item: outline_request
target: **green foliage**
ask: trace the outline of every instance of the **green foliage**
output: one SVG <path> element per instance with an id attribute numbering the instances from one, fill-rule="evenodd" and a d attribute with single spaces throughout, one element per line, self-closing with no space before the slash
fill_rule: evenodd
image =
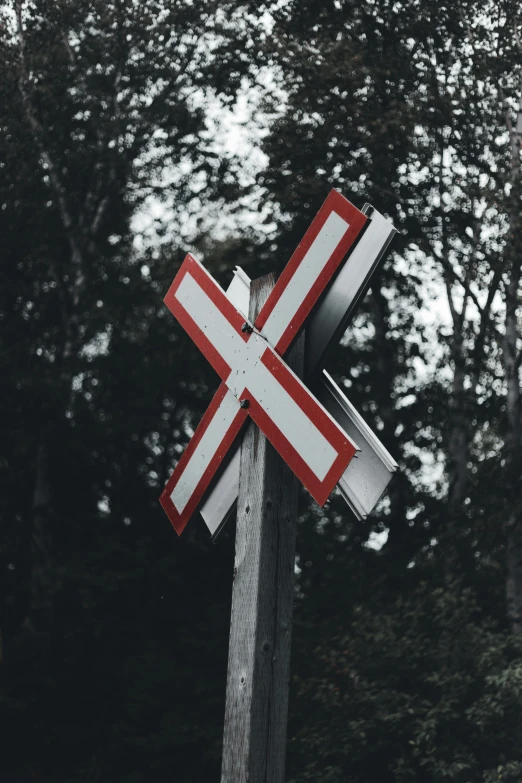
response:
<path id="1" fill-rule="evenodd" d="M 504 527 L 507 507 L 517 500 L 507 492 L 505 471 L 499 457 L 505 424 L 498 339 L 501 310 L 475 310 L 470 290 L 484 302 L 507 273 L 505 230 L 511 208 L 506 198 L 510 153 L 498 84 L 502 80 L 511 110 L 518 88 L 515 30 L 520 28 L 520 11 L 508 3 L 498 18 L 493 5 L 378 2 L 288 3 L 276 10 L 271 52 L 287 86 L 287 103 L 263 143 L 270 162 L 258 183 L 288 217 L 292 229 L 277 238 L 284 258 L 320 202 L 319 190 L 326 179 L 359 204 L 366 200 L 391 215 L 400 232 L 390 258 L 339 349 L 332 353 L 328 364 L 400 463 L 402 475 L 391 485 L 387 501 L 365 524 L 357 524 L 334 497 L 325 511 L 304 514 L 299 536 L 299 596 L 295 665 L 297 694 L 293 708 L 290 772 L 293 780 L 411 780 L 472 782 L 493 779 L 519 780 L 520 698 L 517 685 L 521 653 L 505 627 Z M 450 299 L 450 322 L 435 332 L 418 313 L 429 313 L 431 288 Z M 372 551 L 372 533 L 389 536 L 378 555 Z"/>
<path id="2" fill-rule="evenodd" d="M 398 596 L 377 588 L 362 600 L 355 600 L 348 611 L 331 619 L 319 635 L 325 639 L 315 651 L 312 661 L 302 656 L 303 626 L 298 625 L 297 640 L 299 661 L 294 708 L 294 737 L 290 745 L 292 780 L 373 781 L 490 781 L 502 769 L 500 780 L 517 781 L 522 710 L 521 691 L 522 661 L 520 643 L 492 621 L 479 605 L 473 591 L 458 584 L 438 586 L 435 572 L 429 581 L 410 584 L 409 592 Z M 299 615 L 308 613 L 304 606 Z"/>
<path id="3" fill-rule="evenodd" d="M 214 180 L 218 168 L 203 108 L 196 106 L 198 90 L 232 99 L 246 67 L 238 4 L 223 5 L 218 12 L 203 3 L 33 3 L 23 8 L 24 62 L 15 19 L 6 8 L 0 39 L 2 63 L 0 222 L 6 275 L 0 306 L 4 363 L 1 462 L 3 477 L 0 530 L 2 665 L 0 721 L 3 744 L 2 774 L 14 780 L 141 780 L 144 768 L 159 779 L 171 769 L 173 743 L 178 749 L 177 780 L 203 779 L 217 775 L 225 682 L 231 563 L 231 538 L 212 550 L 202 528 L 195 525 L 184 542 L 177 541 L 157 502 L 161 488 L 209 399 L 216 380 L 189 341 L 166 316 L 161 300 L 182 258 L 183 248 L 135 253 L 130 222 L 135 211 L 156 188 L 160 171 L 177 165 L 179 174 L 161 194 L 187 216 L 193 194 L 193 169 L 207 163 L 206 180 L 200 173 L 197 188 Z M 27 101 L 38 122 L 32 126 Z"/>

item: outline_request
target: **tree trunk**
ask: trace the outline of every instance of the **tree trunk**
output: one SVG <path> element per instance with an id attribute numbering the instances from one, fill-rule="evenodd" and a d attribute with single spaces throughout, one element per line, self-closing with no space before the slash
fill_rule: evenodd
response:
<path id="1" fill-rule="evenodd" d="M 31 89 L 30 69 L 26 61 L 22 0 L 16 0 L 14 7 L 18 40 L 19 66 L 18 86 L 26 122 L 40 156 L 51 190 L 57 202 L 64 235 L 70 247 L 70 263 L 66 276 L 56 272 L 55 279 L 60 294 L 63 332 L 62 346 L 56 361 L 57 387 L 50 405 L 51 411 L 41 433 L 36 465 L 31 528 L 30 532 L 32 577 L 30 609 L 25 625 L 35 630 L 48 630 L 52 623 L 52 603 L 49 593 L 51 565 L 50 557 L 51 541 L 52 494 L 50 484 L 50 455 L 48 444 L 52 442 L 65 419 L 66 410 L 71 400 L 72 372 L 71 361 L 77 358 L 80 342 L 83 299 L 87 283 L 86 264 L 86 248 L 95 248 L 94 239 L 109 199 L 109 194 L 102 200 L 93 220 L 89 222 L 85 204 L 72 208 L 76 201 L 68 191 L 59 165 L 47 144 L 47 133 L 40 119 Z"/>
<path id="2" fill-rule="evenodd" d="M 522 403 L 519 378 L 519 365 L 517 361 L 517 312 L 518 302 L 517 298 L 520 275 L 520 262 L 517 257 L 517 250 L 513 248 L 514 259 L 506 292 L 505 334 L 503 348 L 503 357 L 507 388 L 506 409 L 508 428 L 505 444 L 506 501 L 509 509 L 506 525 L 506 536 L 507 578 L 506 582 L 507 612 L 513 633 L 522 633 L 522 537 L 521 464 L 522 452 L 521 441 Z"/>
<path id="3" fill-rule="evenodd" d="M 517 243 L 520 232 L 521 163 L 520 156 L 522 137 L 522 67 L 518 72 L 519 86 L 518 112 L 513 125 L 511 110 L 500 84 L 499 89 L 511 151 L 511 189 L 510 229 L 506 248 L 509 265 L 509 275 L 505 290 L 505 330 L 502 353 L 506 383 L 506 402 L 507 432 L 504 445 L 506 488 L 506 497 L 508 508 L 506 523 L 506 586 L 507 614 L 513 633 L 518 634 L 522 633 L 522 536 L 521 465 L 520 460 L 522 455 L 521 436 L 522 406 L 519 376 L 520 360 L 517 350 L 518 325 L 517 320 L 518 296 L 521 274 L 521 258 Z M 522 56 L 522 44 L 515 29 L 515 42 L 518 52 Z"/>
<path id="4" fill-rule="evenodd" d="M 470 436 L 469 418 L 465 387 L 465 365 L 463 353 L 463 341 L 462 334 L 454 332 L 454 344 L 452 352 L 452 361 L 454 371 L 452 397 L 450 404 L 450 432 L 448 442 L 448 489 L 447 508 L 449 518 L 453 520 L 461 515 L 462 508 L 467 492 L 469 479 L 468 462 L 468 447 Z"/>
<path id="5" fill-rule="evenodd" d="M 446 506 L 446 515 L 440 534 L 440 541 L 445 543 L 443 556 L 444 574 L 447 581 L 458 580 L 465 570 L 463 560 L 470 554 L 462 543 L 466 528 L 464 505 L 469 486 L 469 474 L 468 463 L 471 432 L 469 411 L 470 401 L 465 389 L 466 370 L 463 349 L 462 325 L 457 323 L 454 327 L 452 355 L 453 373 L 453 386 L 450 403 L 450 426 L 447 451 L 447 466 L 448 490 Z"/>
<path id="6" fill-rule="evenodd" d="M 379 404 L 379 415 L 384 425 L 379 437 L 392 454 L 396 449 L 397 440 L 395 434 L 397 423 L 394 407 L 394 391 L 393 386 L 396 375 L 396 356 L 393 352 L 393 344 L 386 336 L 389 326 L 389 311 L 388 302 L 377 281 L 371 290 L 374 314 L 375 339 L 377 344 L 376 357 L 382 395 Z M 386 548 L 396 556 L 409 561 L 413 548 L 408 545 L 408 526 L 406 518 L 407 494 L 407 480 L 399 470 L 390 484 L 388 495 L 390 502 L 389 531 Z"/>
<path id="7" fill-rule="evenodd" d="M 48 588 L 49 575 L 51 570 L 51 562 L 50 544 L 51 538 L 49 526 L 51 514 L 51 492 L 49 478 L 49 452 L 46 444 L 42 442 L 39 447 L 36 461 L 35 482 L 33 497 L 31 534 L 30 539 L 31 585 L 31 597 L 29 614 L 25 622 L 26 627 L 33 631 L 46 632 L 50 629 L 52 622 L 52 603 Z"/>

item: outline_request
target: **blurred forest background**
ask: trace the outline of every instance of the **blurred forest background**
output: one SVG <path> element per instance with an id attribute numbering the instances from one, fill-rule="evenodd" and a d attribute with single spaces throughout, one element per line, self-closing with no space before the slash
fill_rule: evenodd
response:
<path id="1" fill-rule="evenodd" d="M 234 542 L 232 523 L 213 545 L 200 518 L 178 539 L 158 504 L 159 493 L 218 384 L 210 368 L 161 302 L 187 250 L 192 250 L 225 287 L 237 263 L 253 278 L 284 265 L 332 186 L 361 208 L 367 200 L 392 219 L 400 232 L 372 289 L 328 366 L 402 467 L 378 509 L 366 523 L 357 523 L 338 496 L 318 510 L 303 491 L 299 527 L 287 776 L 290 781 L 333 783 L 514 783 L 522 780 L 522 622 L 521 365 L 522 12 L 513 0 L 280 0 L 264 3 L 200 0 L 11 0 L 0 5 L 0 181 L 2 414 L 0 524 L 0 776 L 5 783 L 209 782 L 219 780 Z"/>

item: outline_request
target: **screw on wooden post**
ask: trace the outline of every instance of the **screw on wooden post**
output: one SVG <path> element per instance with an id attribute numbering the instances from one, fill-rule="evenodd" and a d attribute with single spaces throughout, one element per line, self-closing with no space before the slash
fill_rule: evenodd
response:
<path id="1" fill-rule="evenodd" d="M 298 483 L 293 473 L 255 424 L 251 421 L 242 443 L 231 620 L 222 773 L 221 783 L 283 783 L 284 777 L 293 597 Z M 276 282 L 273 274 L 252 281 L 249 318 L 253 322 Z M 302 335 L 290 353 L 288 363 L 295 373 L 302 376 L 304 358 L 304 340 Z"/>

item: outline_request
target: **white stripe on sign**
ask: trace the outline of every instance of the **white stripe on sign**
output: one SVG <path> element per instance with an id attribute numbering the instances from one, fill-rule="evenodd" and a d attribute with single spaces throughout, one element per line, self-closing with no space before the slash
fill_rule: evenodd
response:
<path id="1" fill-rule="evenodd" d="M 219 408 L 214 415 L 192 455 L 170 497 L 179 514 L 181 514 L 195 491 L 202 476 L 233 423 L 239 409 L 239 402 L 229 390 L 220 404 Z"/>
<path id="2" fill-rule="evenodd" d="M 261 331 L 272 346 L 276 346 L 296 314 L 303 301 L 303 291 L 309 291 L 328 262 L 349 227 L 349 223 L 338 214 L 332 211 L 296 270 L 268 318 Z"/>
<path id="3" fill-rule="evenodd" d="M 321 482 L 327 474 L 335 461 L 338 453 L 319 429 L 261 361 L 263 354 L 268 350 L 281 361 L 260 335 L 252 334 L 248 343 L 243 340 L 207 294 L 190 274 L 186 274 L 175 294 L 176 298 L 231 369 L 229 376 L 223 379 L 237 398 L 246 387 L 264 409 L 276 426 Z M 303 385 L 296 377 L 296 383 Z M 305 386 L 303 390 L 308 394 Z"/>
<path id="4" fill-rule="evenodd" d="M 188 272 L 184 277 L 175 294 L 176 298 L 228 365 L 232 368 L 238 365 L 237 351 L 245 347 L 245 343 L 213 301 L 192 276 Z"/>

